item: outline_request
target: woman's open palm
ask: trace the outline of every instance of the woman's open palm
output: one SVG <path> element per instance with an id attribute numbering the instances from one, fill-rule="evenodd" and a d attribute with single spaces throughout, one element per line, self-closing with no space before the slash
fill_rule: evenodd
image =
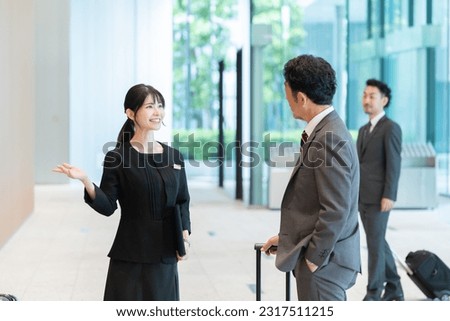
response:
<path id="1" fill-rule="evenodd" d="M 61 173 L 66 175 L 70 178 L 75 179 L 82 180 L 86 178 L 86 173 L 81 169 L 71 165 L 67 163 L 64 163 L 61 165 L 56 166 L 53 170 L 55 172 Z"/>

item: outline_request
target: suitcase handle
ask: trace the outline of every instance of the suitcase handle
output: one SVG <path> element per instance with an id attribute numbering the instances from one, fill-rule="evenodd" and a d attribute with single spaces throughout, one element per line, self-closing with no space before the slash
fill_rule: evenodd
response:
<path id="1" fill-rule="evenodd" d="M 255 242 L 254 247 L 256 254 L 256 301 L 261 301 L 261 249 L 264 244 L 265 243 L 256 243 Z M 286 288 L 285 293 L 286 297 L 286 301 L 290 301 L 290 272 L 286 272 Z M 271 249 L 276 250 L 278 246 L 272 246 Z"/>
<path id="2" fill-rule="evenodd" d="M 392 255 L 393 253 L 394 258 L 407 273 L 410 276 L 414 274 L 414 273 L 410 267 L 403 261 L 400 258 L 395 251 L 391 249 Z"/>

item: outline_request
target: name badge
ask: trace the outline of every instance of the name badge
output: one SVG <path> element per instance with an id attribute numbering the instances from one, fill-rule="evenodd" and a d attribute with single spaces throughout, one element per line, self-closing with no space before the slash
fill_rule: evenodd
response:
<path id="1" fill-rule="evenodd" d="M 181 170 L 181 165 L 177 164 L 175 164 L 173 165 L 174 169 L 179 170 Z"/>

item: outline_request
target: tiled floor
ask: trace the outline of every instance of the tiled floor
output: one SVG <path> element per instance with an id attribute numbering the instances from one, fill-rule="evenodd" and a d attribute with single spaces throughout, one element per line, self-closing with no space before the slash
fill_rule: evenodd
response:
<path id="1" fill-rule="evenodd" d="M 109 218 L 98 215 L 83 202 L 81 183 L 67 185 L 35 186 L 36 203 L 34 212 L 17 232 L 0 250 L 0 293 L 10 293 L 25 301 L 98 300 L 102 298 L 108 260 L 106 256 L 114 236 L 119 217 L 118 212 Z M 254 242 L 263 242 L 269 237 L 277 233 L 280 212 L 266 209 L 250 209 L 240 202 L 234 201 L 222 190 L 208 183 L 193 180 L 190 184 L 192 201 L 191 214 L 193 233 L 191 237 L 192 249 L 188 260 L 179 264 L 181 299 L 198 301 L 255 300 L 255 260 Z M 450 199 L 440 198 L 439 208 L 432 210 L 394 210 L 391 215 L 388 239 L 392 247 L 403 259 L 410 250 L 427 249 L 437 253 L 446 263 L 450 262 L 449 242 L 450 238 Z M 262 256 L 262 300 L 284 300 L 284 274 L 276 270 L 273 257 Z M 367 257 L 364 238 L 362 234 L 361 254 L 363 261 L 363 274 L 359 276 L 356 285 L 348 291 L 348 300 L 360 301 L 365 293 L 366 277 L 365 269 Z M 426 300 L 424 296 L 400 267 L 406 300 Z M 293 278 L 291 297 L 296 298 Z"/>

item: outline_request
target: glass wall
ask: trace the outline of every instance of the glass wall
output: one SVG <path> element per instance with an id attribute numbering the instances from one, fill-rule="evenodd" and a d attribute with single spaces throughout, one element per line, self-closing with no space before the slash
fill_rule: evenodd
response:
<path id="1" fill-rule="evenodd" d="M 361 96 L 365 80 L 370 77 L 378 78 L 388 83 L 391 87 L 393 95 L 391 105 L 386 111 L 391 118 L 400 124 L 403 134 L 403 143 L 431 143 L 437 154 L 438 182 L 438 193 L 449 194 L 449 161 L 448 157 L 449 145 L 449 78 L 449 43 L 448 38 L 449 0 L 421 0 L 417 1 L 399 0 L 348 0 L 349 33 L 349 51 L 348 62 L 349 80 L 348 84 L 349 92 L 347 111 L 349 128 L 355 130 L 367 122 L 367 117 L 362 113 Z"/>
<path id="2" fill-rule="evenodd" d="M 261 103 L 255 106 L 250 103 L 244 110 L 247 115 L 242 118 L 244 129 L 255 125 L 255 118 L 262 130 L 258 132 L 258 137 L 247 137 L 247 141 L 255 139 L 262 143 L 270 135 L 271 142 L 289 142 L 297 144 L 298 134 L 304 126 L 303 122 L 294 120 L 284 97 L 282 68 L 286 60 L 301 54 L 311 54 L 323 57 L 331 63 L 337 72 L 338 88 L 333 104 L 356 138 L 357 130 L 368 121 L 360 103 L 367 78 L 378 78 L 391 85 L 393 97 L 386 114 L 402 126 L 404 143 L 431 143 L 437 153 L 438 191 L 442 194 L 450 194 L 449 123 L 449 107 L 450 101 L 449 0 L 276 0 L 269 2 L 262 0 L 227 0 L 226 5 L 219 5 L 218 1 L 184 0 L 175 2 L 174 52 L 174 119 L 175 129 L 217 131 L 218 117 L 218 61 L 225 61 L 224 87 L 225 91 L 224 125 L 234 139 L 236 128 L 236 93 L 235 54 L 247 40 L 233 41 L 246 27 L 239 23 L 239 5 L 248 6 L 251 23 L 247 30 L 259 28 L 270 31 L 270 39 L 261 52 L 261 66 L 251 63 L 252 75 L 254 70 L 261 69 Z M 268 185 L 268 172 L 271 167 L 266 165 L 262 186 Z M 225 176 L 233 179 L 234 169 Z"/>
<path id="3" fill-rule="evenodd" d="M 384 69 L 383 71 L 384 79 L 390 86 L 392 90 L 391 104 L 386 110 L 387 115 L 398 123 L 402 129 L 403 143 L 427 143 L 427 138 L 426 128 L 427 118 L 426 112 L 427 106 L 426 91 L 423 89 L 427 87 L 426 76 L 426 51 L 421 47 L 416 49 L 392 54 L 384 59 Z"/>
<path id="4" fill-rule="evenodd" d="M 332 2 L 324 0 L 308 1 L 289 0 L 268 2 L 263 0 L 253 0 L 253 25 L 261 24 L 271 26 L 271 41 L 264 49 L 263 65 L 264 71 L 264 127 L 267 132 L 275 131 L 287 134 L 294 130 L 304 127 L 305 123 L 300 123 L 293 118 L 284 96 L 284 79 L 282 73 L 283 66 L 286 61 L 301 54 L 310 54 L 320 56 L 327 60 L 337 69 L 339 81 L 339 89 L 334 102 L 335 108 L 342 111 L 341 117 L 345 117 L 345 102 L 346 88 L 345 83 L 346 73 L 345 69 L 346 49 L 345 45 L 346 33 L 345 0 Z M 290 134 L 283 138 L 294 138 Z"/>
<path id="5" fill-rule="evenodd" d="M 174 92 L 174 146 L 180 149 L 187 161 L 189 168 L 187 172 L 191 177 L 206 178 L 210 181 L 215 181 L 219 172 L 218 150 L 219 146 L 219 124 L 225 125 L 225 135 L 227 140 L 232 140 L 235 133 L 234 111 L 235 87 L 236 52 L 241 44 L 239 17 L 239 0 L 208 1 L 198 0 L 173 1 L 174 11 L 174 26 L 173 30 L 174 48 L 174 58 L 173 62 L 174 78 L 173 86 Z M 223 111 L 224 121 L 220 123 L 219 80 L 220 76 L 219 63 L 223 63 L 224 68 L 223 73 L 225 106 Z M 187 142 L 190 148 L 185 148 Z"/>
<path id="6" fill-rule="evenodd" d="M 450 52 L 449 48 L 450 44 L 449 37 L 450 1 L 445 0 L 433 1 L 433 6 L 429 15 L 432 23 L 438 27 L 436 31 L 439 35 L 440 41 L 434 50 L 435 60 L 436 66 L 434 72 L 435 83 L 433 88 L 434 92 L 435 113 L 429 116 L 433 125 L 430 131 L 434 138 L 434 143 L 438 153 L 438 186 L 439 192 L 445 195 L 450 195 L 450 167 L 449 154 L 450 148 L 449 144 L 450 138 L 450 128 L 449 130 L 450 116 L 449 112 L 450 106 L 450 94 L 449 87 L 450 81 L 449 76 L 450 68 L 449 64 L 450 58 Z"/>
<path id="7" fill-rule="evenodd" d="M 260 62 L 252 61 L 253 68 L 261 68 L 263 77 L 262 92 L 262 106 L 252 104 L 253 112 L 253 126 L 260 126 L 264 129 L 254 135 L 254 140 L 261 142 L 270 142 L 273 148 L 263 148 L 265 164 L 258 174 L 258 169 L 254 169 L 252 174 L 262 176 L 260 181 L 252 180 L 253 186 L 259 187 L 262 196 L 259 200 L 255 194 L 256 205 L 267 205 L 271 208 L 280 208 L 282 192 L 289 177 L 294 158 L 299 149 L 299 136 L 305 125 L 304 121 L 295 120 L 285 98 L 283 70 L 284 64 L 290 59 L 302 54 L 309 54 L 322 57 L 332 64 L 336 72 L 338 84 L 338 89 L 333 101 L 333 105 L 342 118 L 346 119 L 347 73 L 346 68 L 347 46 L 346 5 L 345 0 L 340 1 L 312 0 L 307 1 L 289 0 L 268 2 L 263 0 L 253 0 L 252 27 L 255 29 L 263 27 L 270 30 L 270 41 L 263 46 L 261 65 L 254 65 Z"/>

